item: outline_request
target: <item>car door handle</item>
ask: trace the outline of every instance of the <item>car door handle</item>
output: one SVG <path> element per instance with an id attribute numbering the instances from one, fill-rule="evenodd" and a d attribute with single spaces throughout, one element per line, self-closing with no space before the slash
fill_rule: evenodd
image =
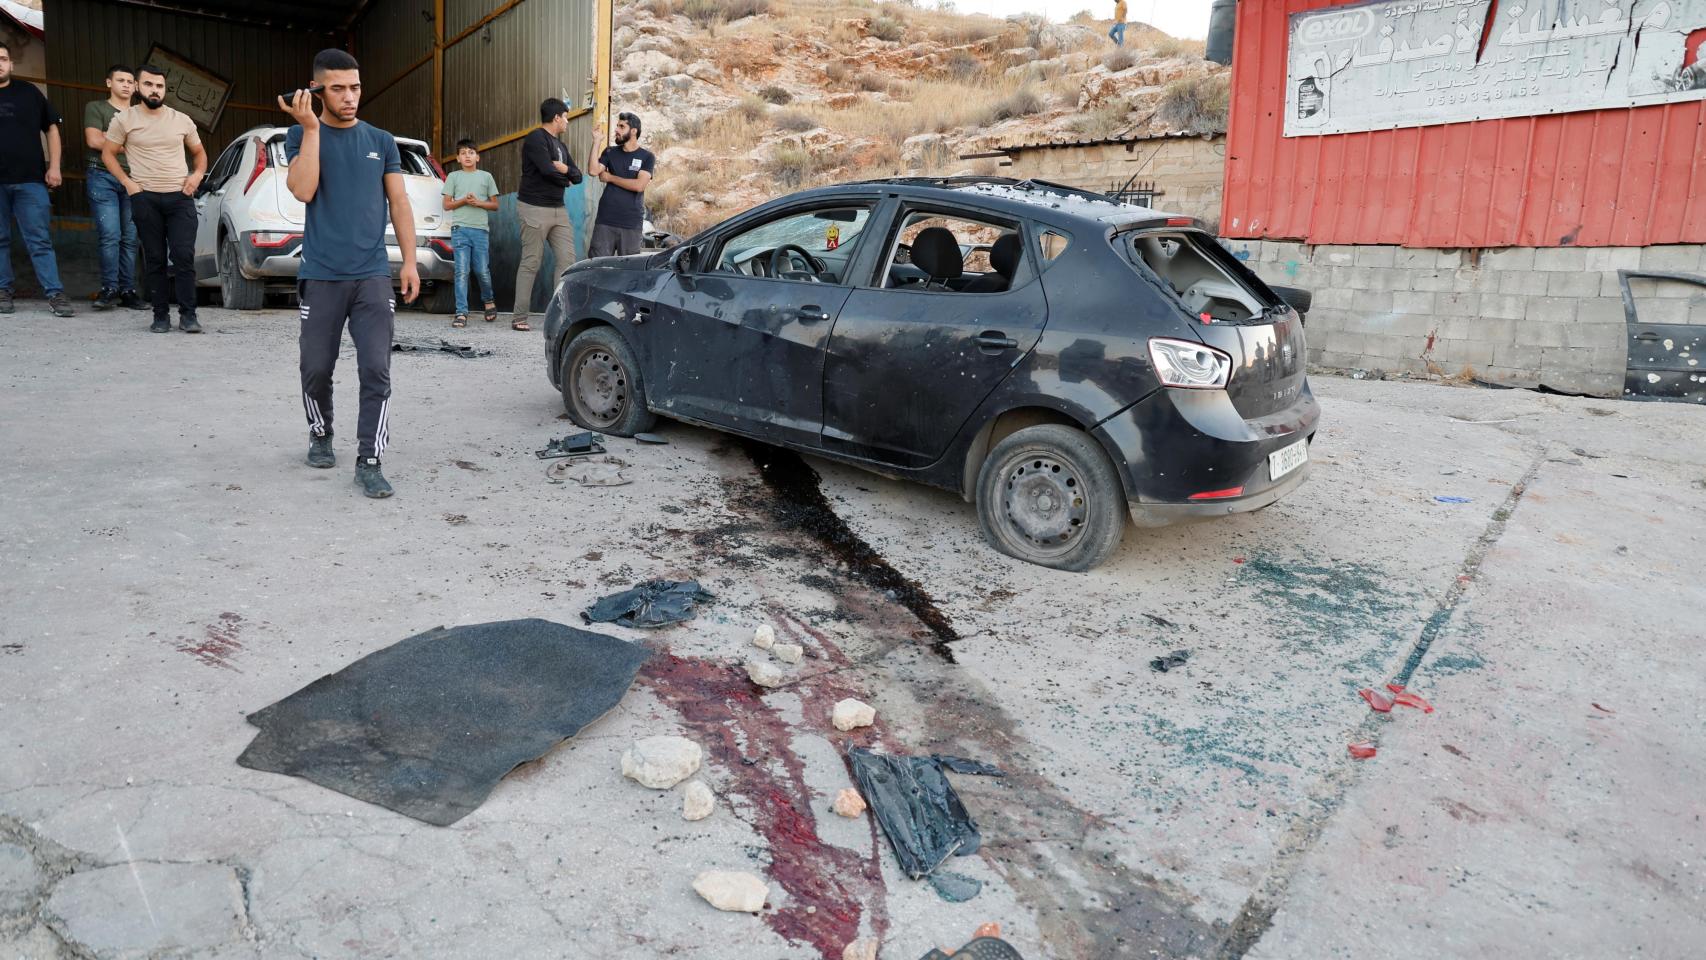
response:
<path id="1" fill-rule="evenodd" d="M 997 331 L 987 331 L 974 338 L 974 342 L 984 351 L 995 352 L 1016 348 L 1019 344 L 1015 339 L 1006 337 L 1004 333 Z"/>
<path id="2" fill-rule="evenodd" d="M 830 319 L 829 314 L 817 305 L 806 305 L 798 308 L 795 315 L 804 322 L 824 322 Z"/>

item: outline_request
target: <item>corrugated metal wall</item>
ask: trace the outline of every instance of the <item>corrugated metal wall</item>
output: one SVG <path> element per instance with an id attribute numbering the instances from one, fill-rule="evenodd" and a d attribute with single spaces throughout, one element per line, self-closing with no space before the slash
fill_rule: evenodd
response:
<path id="1" fill-rule="evenodd" d="M 1238 9 L 1231 110 L 1221 231 L 1228 237 L 1298 239 L 1317 244 L 1399 244 L 1412 247 L 1611 246 L 1706 242 L 1706 101 L 1335 135 L 1288 138 L 1281 136 L 1289 14 L 1341 4 L 1323 0 L 1241 0 Z"/>
<path id="2" fill-rule="evenodd" d="M 335 42 L 328 36 L 272 30 L 92 0 L 50 0 L 47 8 L 49 96 L 66 121 L 63 133 L 68 188 L 55 192 L 55 213 L 86 217 L 88 212 L 82 177 L 85 165 L 82 126 L 83 107 L 92 100 L 104 99 L 104 93 L 57 85 L 75 83 L 101 87 L 110 63 L 139 64 L 156 42 L 233 81 L 229 101 L 213 131 L 201 131 L 210 162 L 236 137 L 253 126 L 288 120 L 277 108 L 249 109 L 272 104 L 279 90 L 298 77 L 307 77 L 314 53 Z"/>

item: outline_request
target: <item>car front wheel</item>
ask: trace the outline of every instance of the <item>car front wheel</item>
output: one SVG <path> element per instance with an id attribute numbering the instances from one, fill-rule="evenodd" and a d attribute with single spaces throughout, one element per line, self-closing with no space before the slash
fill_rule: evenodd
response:
<path id="1" fill-rule="evenodd" d="M 1123 488 L 1113 464 L 1092 437 L 1072 426 L 1045 424 L 1018 430 L 998 443 L 981 466 L 977 488 L 977 505 L 982 532 L 993 547 L 1013 557 L 1043 566 L 1070 571 L 1086 571 L 1104 562 L 1118 548 L 1128 511 Z"/>
<path id="2" fill-rule="evenodd" d="M 248 279 L 242 276 L 240 269 L 240 255 L 235 241 L 228 238 L 220 246 L 219 260 L 222 305 L 228 309 L 248 311 L 262 309 L 265 301 L 265 285 L 263 281 Z"/>
<path id="3" fill-rule="evenodd" d="M 644 388 L 633 353 L 621 336 L 607 327 L 592 327 L 575 336 L 563 353 L 560 380 L 566 411 L 574 422 L 583 428 L 619 436 L 628 436 L 649 430 L 656 423 L 656 416 L 647 409 Z"/>

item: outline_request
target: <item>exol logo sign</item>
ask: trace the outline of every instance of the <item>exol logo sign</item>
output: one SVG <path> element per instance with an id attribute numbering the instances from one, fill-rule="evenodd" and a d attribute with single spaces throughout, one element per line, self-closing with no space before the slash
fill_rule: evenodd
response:
<path id="1" fill-rule="evenodd" d="M 1340 12 L 1328 13 L 1301 21 L 1297 29 L 1298 40 L 1302 43 L 1316 45 L 1334 42 L 1357 40 L 1373 32 L 1375 21 L 1374 13 L 1367 8 Z"/>

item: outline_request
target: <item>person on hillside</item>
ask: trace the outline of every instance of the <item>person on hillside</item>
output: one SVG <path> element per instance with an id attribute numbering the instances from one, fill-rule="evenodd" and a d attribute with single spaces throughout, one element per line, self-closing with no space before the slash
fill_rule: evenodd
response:
<path id="1" fill-rule="evenodd" d="M 133 69 L 122 65 L 111 65 L 104 80 L 109 97 L 87 103 L 84 110 L 84 138 L 87 148 L 86 191 L 97 230 L 100 256 L 101 288 L 94 305 L 95 310 L 108 310 L 120 305 L 130 309 L 138 309 L 142 303 L 135 289 L 134 271 L 138 240 L 130 197 L 119 180 L 106 170 L 102 156 L 106 132 L 116 114 L 131 107 L 137 81 Z M 129 172 L 128 156 L 120 156 L 120 167 Z"/>
<path id="2" fill-rule="evenodd" d="M 136 70 L 139 103 L 115 114 L 105 134 L 102 153 L 107 172 L 123 186 L 131 201 L 149 275 L 153 317 L 151 332 L 168 333 L 171 329 L 168 298 L 175 292 L 182 332 L 194 334 L 203 332 L 196 316 L 194 249 L 198 214 L 193 199 L 207 168 L 207 157 L 192 119 L 165 104 L 167 77 L 160 68 L 145 64 Z M 128 170 L 118 161 L 121 149 L 128 159 Z M 193 170 L 186 160 L 186 152 L 193 161 Z"/>
<path id="3" fill-rule="evenodd" d="M 644 207 L 644 192 L 655 172 L 655 156 L 639 145 L 642 122 L 634 113 L 622 112 L 618 116 L 615 132 L 615 144 L 604 149 L 588 170 L 606 186 L 600 198 L 589 251 L 591 257 L 634 255 L 640 253 L 643 245 Z"/>
<path id="4" fill-rule="evenodd" d="M 565 207 L 564 191 L 584 178 L 560 138 L 569 125 L 568 108 L 561 99 L 551 98 L 543 101 L 540 108 L 541 126 L 528 134 L 523 142 L 517 209 L 521 232 L 521 252 L 516 282 L 512 321 L 512 329 L 529 331 L 533 289 L 546 243 L 551 245 L 556 270 L 559 274 L 574 262 L 574 230 Z"/>
<path id="5" fill-rule="evenodd" d="M 9 46 L 0 41 L 0 314 L 14 313 L 14 276 L 9 253 L 11 227 L 14 217 L 49 307 L 55 316 L 68 317 L 74 314 L 60 280 L 50 232 L 51 206 L 48 191 L 62 185 L 60 115 L 35 85 L 12 78 L 13 62 Z M 43 153 L 43 136 L 46 140 L 46 157 Z"/>
<path id="6" fill-rule="evenodd" d="M 314 56 L 313 81 L 321 88 L 322 110 L 316 114 L 314 93 L 302 88 L 278 103 L 297 123 L 286 132 L 287 185 L 292 195 L 307 206 L 298 283 L 300 294 L 300 367 L 303 403 L 310 431 L 309 467 L 335 467 L 333 447 L 333 375 L 346 323 L 356 349 L 360 391 L 356 480 L 368 498 L 388 498 L 395 492 L 382 473 L 380 457 L 389 441 L 390 362 L 395 321 L 395 302 L 386 243 L 387 211 L 395 234 L 400 257 L 399 284 L 403 301 L 412 302 L 419 294 L 415 226 L 395 136 L 356 118 L 362 91 L 359 64 L 347 51 L 330 47 Z"/>
<path id="7" fill-rule="evenodd" d="M 469 138 L 457 142 L 457 159 L 460 168 L 447 176 L 443 190 L 443 208 L 450 213 L 455 275 L 455 315 L 451 326 L 461 328 L 467 325 L 468 293 L 471 273 L 479 279 L 484 304 L 485 322 L 495 322 L 497 315 L 489 267 L 489 211 L 497 211 L 499 191 L 492 175 L 478 168 L 479 156 L 477 145 Z"/>
<path id="8" fill-rule="evenodd" d="M 1122 47 L 1126 31 L 1127 11 L 1127 0 L 1115 0 L 1114 22 L 1107 34 L 1115 44 Z"/>

